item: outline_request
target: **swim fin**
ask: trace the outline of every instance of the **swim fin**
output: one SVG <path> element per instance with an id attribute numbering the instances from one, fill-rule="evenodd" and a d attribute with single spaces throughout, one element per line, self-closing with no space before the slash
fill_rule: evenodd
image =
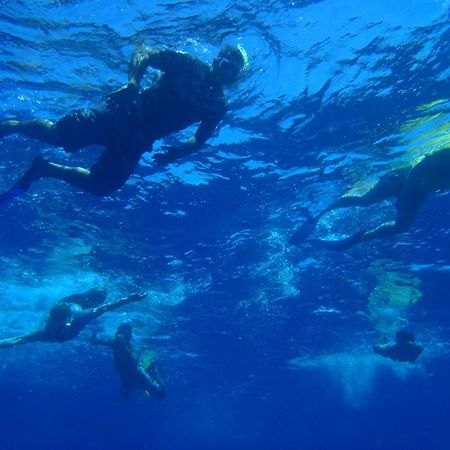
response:
<path id="1" fill-rule="evenodd" d="M 5 192 L 0 195 L 0 205 L 16 197 L 26 191 L 34 181 L 38 179 L 42 170 L 43 165 L 47 163 L 40 154 L 34 158 L 31 166 L 13 186 L 12 188 Z"/>
<path id="2" fill-rule="evenodd" d="M 318 220 L 310 216 L 306 221 L 301 224 L 300 226 L 289 239 L 289 244 L 294 245 L 298 245 L 304 242 L 310 235 L 314 230 L 314 229 L 317 224 Z"/>
<path id="3" fill-rule="evenodd" d="M 26 189 L 17 184 L 12 187 L 12 188 L 5 192 L 1 194 L 0 195 L 0 205 L 5 203 L 20 195 L 21 194 L 26 191 Z"/>

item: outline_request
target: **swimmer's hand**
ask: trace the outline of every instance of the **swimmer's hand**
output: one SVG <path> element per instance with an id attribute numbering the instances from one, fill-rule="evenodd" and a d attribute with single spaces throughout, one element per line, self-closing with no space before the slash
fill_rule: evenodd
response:
<path id="1" fill-rule="evenodd" d="M 158 166 L 162 166 L 171 163 L 177 159 L 187 156 L 197 149 L 195 144 L 195 140 L 190 140 L 185 143 L 180 145 L 170 145 L 162 146 L 162 150 L 164 150 L 164 153 L 158 153 L 153 155 L 152 158 L 157 164 Z"/>
<path id="2" fill-rule="evenodd" d="M 148 295 L 148 293 L 144 291 L 139 291 L 129 296 L 128 299 L 130 301 L 141 301 L 147 297 Z"/>

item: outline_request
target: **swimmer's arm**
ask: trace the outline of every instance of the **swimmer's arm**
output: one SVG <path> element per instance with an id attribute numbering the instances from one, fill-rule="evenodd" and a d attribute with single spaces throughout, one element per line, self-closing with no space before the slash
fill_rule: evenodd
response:
<path id="1" fill-rule="evenodd" d="M 204 145 L 208 138 L 212 136 L 220 120 L 209 120 L 207 121 L 202 121 L 195 134 L 187 141 L 181 145 L 165 147 L 166 153 L 158 154 L 153 155 L 153 159 L 157 162 L 158 165 L 163 165 L 171 163 L 177 159 L 185 157 L 198 150 Z"/>
<path id="2" fill-rule="evenodd" d="M 5 348 L 12 347 L 18 345 L 30 343 L 40 341 L 45 341 L 45 332 L 41 330 L 29 334 L 7 339 L 0 340 L 0 348 Z"/>
<path id="3" fill-rule="evenodd" d="M 192 62 L 193 58 L 188 54 L 168 49 L 154 49 L 144 46 L 139 46 L 133 54 L 130 64 L 128 76 L 128 86 L 132 86 L 139 88 L 143 75 L 149 66 L 164 72 L 170 71 L 176 69 L 182 69 L 184 64 Z"/>
<path id="4" fill-rule="evenodd" d="M 93 333 L 90 338 L 90 343 L 92 344 L 99 345 L 110 346 L 111 347 L 113 341 L 109 339 L 99 339 L 96 334 L 97 333 Z"/>
<path id="5" fill-rule="evenodd" d="M 74 320 L 81 321 L 85 325 L 89 322 L 93 320 L 101 315 L 106 312 L 114 310 L 123 306 L 127 304 L 135 302 L 140 301 L 147 297 L 147 293 L 143 291 L 139 291 L 127 297 L 118 299 L 104 304 L 97 307 L 84 310 L 78 314 Z"/>
<path id="6" fill-rule="evenodd" d="M 395 346 L 391 344 L 384 344 L 380 345 L 377 345 L 373 346 L 373 351 L 379 355 L 387 357 L 392 358 L 394 349 Z"/>
<path id="7" fill-rule="evenodd" d="M 383 356 L 386 356 L 385 353 L 384 349 L 380 346 L 378 345 L 376 345 L 372 347 L 374 352 L 375 353 L 379 354 Z"/>

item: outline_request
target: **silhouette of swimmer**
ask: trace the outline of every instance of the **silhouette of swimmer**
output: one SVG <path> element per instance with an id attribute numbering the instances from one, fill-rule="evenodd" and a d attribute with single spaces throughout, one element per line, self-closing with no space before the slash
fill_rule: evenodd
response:
<path id="1" fill-rule="evenodd" d="M 315 216 L 310 218 L 296 230 L 290 239 L 291 244 L 296 245 L 308 238 L 323 215 L 334 209 L 358 206 L 363 207 L 391 198 L 397 198 L 395 205 L 397 212 L 395 220 L 387 221 L 372 229 L 362 230 L 347 238 L 330 241 L 320 240 L 325 247 L 334 250 L 344 250 L 356 244 L 374 239 L 389 237 L 406 231 L 412 224 L 425 198 L 430 194 L 437 191 L 450 189 L 450 147 L 446 147 L 425 155 L 411 167 L 392 170 L 380 176 L 370 189 L 361 195 L 351 189 L 344 194 L 335 202 Z"/>
<path id="2" fill-rule="evenodd" d="M 130 63 L 127 85 L 108 95 L 106 103 L 96 108 L 73 111 L 56 121 L 45 119 L 20 120 L 11 119 L 0 122 L 0 138 L 17 133 L 38 139 L 51 145 L 62 146 L 66 152 L 71 153 L 92 144 L 103 145 L 104 150 L 97 162 L 89 169 L 52 163 L 37 155 L 31 166 L 9 191 L 0 194 L 0 203 L 7 201 L 27 190 L 32 183 L 42 178 L 58 179 L 98 196 L 108 195 L 123 186 L 134 171 L 143 153 L 151 150 L 154 142 L 196 123 L 200 123 L 194 135 L 186 142 L 176 145 L 162 147 L 166 153 L 151 155 L 158 166 L 163 166 L 200 149 L 212 135 L 226 113 L 227 105 L 224 89 L 233 85 L 247 65 L 247 56 L 243 47 L 226 45 L 221 50 L 211 65 L 191 55 L 169 49 L 155 49 L 142 46 L 136 49 Z M 154 85 L 146 89 L 140 90 L 141 79 L 149 66 L 161 71 L 162 75 Z"/>
<path id="3" fill-rule="evenodd" d="M 415 336 L 409 329 L 402 329 L 396 332 L 396 342 L 373 346 L 373 351 L 382 356 L 387 357 L 395 361 L 402 362 L 414 362 L 420 355 L 424 349 L 424 347 L 415 343 Z"/>
<path id="4" fill-rule="evenodd" d="M 140 363 L 140 351 L 131 343 L 132 333 L 132 326 L 128 323 L 121 323 L 117 329 L 114 339 L 98 339 L 95 333 L 91 337 L 91 343 L 103 345 L 110 347 L 113 353 L 115 368 L 121 380 L 120 388 L 124 396 L 128 397 L 132 390 L 139 389 L 143 390 L 149 395 L 153 395 L 161 399 L 165 397 L 165 391 L 164 384 L 156 368 L 153 360 L 148 360 L 144 363 Z"/>
<path id="5" fill-rule="evenodd" d="M 87 324 L 106 312 L 111 311 L 130 303 L 139 301 L 143 299 L 148 295 L 144 292 L 137 292 L 127 297 L 103 304 L 106 296 L 106 291 L 101 291 L 93 289 L 82 294 L 76 294 L 63 298 L 50 309 L 47 319 L 43 328 L 28 334 L 8 339 L 0 340 L 0 348 L 5 348 L 35 342 L 63 342 L 75 338 Z"/>

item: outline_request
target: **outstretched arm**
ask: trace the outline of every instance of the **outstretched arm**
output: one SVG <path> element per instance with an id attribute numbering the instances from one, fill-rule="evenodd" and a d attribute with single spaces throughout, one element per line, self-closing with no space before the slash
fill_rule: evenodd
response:
<path id="1" fill-rule="evenodd" d="M 384 344 L 385 345 L 376 345 L 372 347 L 374 352 L 382 356 L 389 357 L 391 352 L 391 349 L 392 345 L 388 345 Z"/>
<path id="2" fill-rule="evenodd" d="M 81 312 L 78 316 L 74 318 L 73 322 L 77 322 L 77 327 L 83 327 L 88 323 L 106 312 L 114 310 L 123 306 L 127 304 L 143 300 L 147 296 L 147 292 L 141 291 L 131 295 L 127 297 L 116 300 L 102 305 L 97 307 L 88 309 Z"/>
<path id="3" fill-rule="evenodd" d="M 0 348 L 6 348 L 28 343 L 40 341 L 45 341 L 45 335 L 44 331 L 40 330 L 29 334 L 16 337 L 0 340 Z"/>
<path id="4" fill-rule="evenodd" d="M 99 339 L 96 334 L 97 333 L 93 333 L 90 338 L 90 342 L 91 344 L 108 346 L 112 346 L 112 343 L 113 341 L 109 339 Z"/>

